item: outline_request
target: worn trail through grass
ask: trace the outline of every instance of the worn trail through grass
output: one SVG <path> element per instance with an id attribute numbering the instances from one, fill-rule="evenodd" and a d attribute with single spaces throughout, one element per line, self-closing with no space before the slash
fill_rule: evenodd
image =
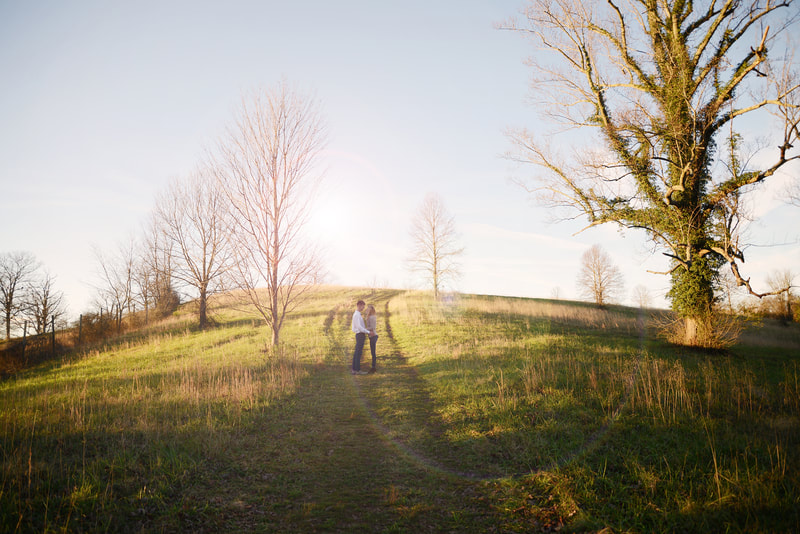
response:
<path id="1" fill-rule="evenodd" d="M 488 473 L 464 468 L 452 454 L 452 449 L 435 446 L 444 431 L 443 425 L 435 418 L 432 410 L 433 402 L 425 383 L 420 377 L 417 369 L 409 364 L 393 334 L 391 322 L 390 299 L 386 299 L 383 310 L 384 332 L 379 340 L 384 348 L 378 364 L 381 370 L 378 374 L 366 376 L 351 376 L 358 400 L 375 431 L 379 433 L 383 440 L 409 461 L 441 474 L 476 481 L 497 477 L 501 474 L 496 472 Z M 421 450 L 422 442 L 437 453 L 435 457 Z M 332 344 L 337 344 L 338 340 L 332 339 Z M 335 352 L 348 352 L 340 349 Z"/>
<path id="2" fill-rule="evenodd" d="M 390 314 L 386 313 L 384 330 L 379 345 L 379 373 L 354 377 L 348 371 L 352 353 L 349 310 L 335 308 L 326 316 L 324 328 L 330 347 L 329 356 L 314 368 L 297 392 L 255 422 L 262 428 L 252 428 L 233 443 L 234 450 L 220 451 L 189 485 L 186 499 L 203 500 L 219 486 L 221 493 L 215 500 L 219 509 L 211 525 L 207 522 L 192 527 L 211 530 L 260 529 L 303 532 L 324 531 L 415 532 L 438 531 L 492 531 L 498 522 L 481 485 L 470 479 L 475 477 L 451 467 L 440 458 L 433 459 L 413 448 L 420 435 L 435 432 L 435 422 L 427 421 L 429 414 L 424 409 L 430 402 L 424 386 L 406 361 L 391 334 Z"/>

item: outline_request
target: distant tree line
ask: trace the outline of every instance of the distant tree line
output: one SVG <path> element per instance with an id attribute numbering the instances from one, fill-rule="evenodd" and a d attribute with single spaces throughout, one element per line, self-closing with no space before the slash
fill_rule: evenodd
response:
<path id="1" fill-rule="evenodd" d="M 317 159 L 326 142 L 325 128 L 317 105 L 313 99 L 299 94 L 283 82 L 271 90 L 259 91 L 243 99 L 239 114 L 207 158 L 185 177 L 176 178 L 158 196 L 142 237 L 123 242 L 112 255 L 95 251 L 101 282 L 97 288 L 96 307 L 116 310 L 117 321 L 138 307 L 145 317 L 159 316 L 174 309 L 182 298 L 194 299 L 200 329 L 210 325 L 209 300 L 222 291 L 238 290 L 260 313 L 271 330 L 273 347 L 279 343 L 279 335 L 286 315 L 308 295 L 308 290 L 321 280 L 322 264 L 312 245 L 302 235 L 319 175 Z"/>
<path id="2" fill-rule="evenodd" d="M 94 249 L 98 278 L 94 288 L 93 311 L 82 313 L 78 335 L 90 340 L 111 331 L 122 332 L 123 324 L 146 323 L 170 313 L 185 299 L 194 300 L 200 329 L 210 325 L 209 300 L 221 291 L 234 292 L 252 305 L 270 326 L 272 346 L 277 345 L 286 316 L 310 294 L 309 289 L 323 280 L 323 264 L 315 246 L 306 239 L 303 231 L 321 175 L 317 159 L 326 144 L 326 128 L 316 101 L 298 93 L 284 82 L 269 90 L 259 91 L 244 98 L 239 113 L 207 157 L 188 175 L 176 178 L 156 196 L 154 206 L 140 234 L 120 242 L 112 251 Z M 54 289 L 54 277 L 42 272 L 36 260 L 29 253 L 9 253 L 2 256 L 0 287 L 7 339 L 14 328 L 27 321 L 37 333 L 45 330 L 48 320 L 65 316 L 63 294 Z M 438 196 L 429 194 L 413 221 L 413 268 L 429 276 L 435 295 L 459 274 L 455 258 L 463 250 L 455 246 L 454 222 Z"/>
<path id="3" fill-rule="evenodd" d="M 143 233 L 138 239 L 132 238 L 118 245 L 115 251 L 107 254 L 96 248 L 94 253 L 98 268 L 98 283 L 95 287 L 95 294 L 93 304 L 96 313 L 98 322 L 104 316 L 109 317 L 117 331 L 121 328 L 123 317 L 138 311 L 143 314 L 142 320 L 146 324 L 153 320 L 164 316 L 174 311 L 181 302 L 175 279 L 172 247 L 167 241 L 161 228 L 153 219 L 146 225 Z"/>
<path id="4" fill-rule="evenodd" d="M 55 279 L 30 252 L 18 251 L 0 253 L 0 308 L 2 312 L 5 339 L 10 339 L 13 332 L 27 328 L 30 334 L 41 334 L 52 324 L 61 320 L 65 315 L 65 305 L 63 294 L 55 288 Z"/>
<path id="5" fill-rule="evenodd" d="M 785 322 L 800 322 L 800 298 L 796 293 L 795 275 L 790 269 L 774 270 L 767 278 L 766 282 L 773 294 L 757 298 L 749 294 L 740 287 L 733 273 L 723 273 L 718 283 L 714 285 L 713 309 L 717 314 L 776 318 Z M 624 277 L 611 258 L 599 244 L 593 244 L 582 256 L 577 281 L 577 286 L 582 297 L 595 303 L 600 307 L 622 300 L 624 288 Z M 644 309 L 650 306 L 651 294 L 645 286 L 639 285 L 633 288 L 632 301 Z"/>

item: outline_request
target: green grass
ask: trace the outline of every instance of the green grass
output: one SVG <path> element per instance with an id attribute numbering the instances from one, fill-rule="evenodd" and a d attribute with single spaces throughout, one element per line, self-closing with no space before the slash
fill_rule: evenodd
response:
<path id="1" fill-rule="evenodd" d="M 790 532 L 800 530 L 800 330 L 766 323 L 750 331 L 728 352 L 702 352 L 667 346 L 651 331 L 654 318 L 623 307 L 604 311 L 579 303 L 464 295 L 446 304 L 434 304 L 425 293 L 324 287 L 286 322 L 279 352 L 268 351 L 269 332 L 254 313 L 217 301 L 214 330 L 196 331 L 187 315 L 60 361 L 30 369 L 0 382 L 0 532 L 121 532 L 158 531 L 227 532 L 539 532 L 558 531 Z M 379 313 L 379 374 L 353 377 L 348 372 L 353 342 L 349 319 L 358 297 L 376 305 Z"/>

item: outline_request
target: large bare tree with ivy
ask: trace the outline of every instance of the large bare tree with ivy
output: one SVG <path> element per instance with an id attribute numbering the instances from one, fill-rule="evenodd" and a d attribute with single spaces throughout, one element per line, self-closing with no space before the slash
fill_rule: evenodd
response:
<path id="1" fill-rule="evenodd" d="M 574 215 L 586 215 L 590 227 L 611 222 L 625 228 L 644 230 L 656 248 L 669 257 L 671 282 L 669 294 L 673 308 L 683 320 L 681 339 L 685 344 L 713 344 L 712 314 L 715 284 L 722 266 L 728 264 L 738 283 L 754 295 L 762 296 L 740 270 L 746 244 L 740 243 L 742 216 L 740 197 L 767 181 L 779 169 L 795 159 L 798 134 L 797 86 L 778 40 L 794 23 L 797 12 L 791 1 L 742 1 L 631 0 L 532 0 L 520 20 L 507 25 L 533 38 L 544 51 L 532 60 L 535 68 L 534 93 L 544 98 L 550 118 L 573 129 L 596 133 L 583 139 L 594 149 L 577 150 L 568 159 L 551 148 L 558 136 L 537 137 L 526 131 L 512 133 L 520 159 L 539 165 L 545 170 L 541 183 L 533 188 L 555 205 L 569 208 Z M 778 117 L 780 138 L 775 144 L 768 163 L 758 168 L 744 166 L 741 154 L 742 140 L 732 127 L 735 120 L 748 116 L 753 120 Z"/>

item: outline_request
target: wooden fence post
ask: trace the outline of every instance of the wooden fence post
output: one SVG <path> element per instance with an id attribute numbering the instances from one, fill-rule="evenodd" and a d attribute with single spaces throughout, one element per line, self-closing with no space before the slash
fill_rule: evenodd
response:
<path id="1" fill-rule="evenodd" d="M 52 346 L 52 356 L 55 357 L 56 349 L 56 337 L 54 321 L 54 316 L 51 316 Z"/>
<path id="2" fill-rule="evenodd" d="M 23 333 L 22 348 L 22 361 L 25 362 L 25 353 L 27 338 L 27 321 L 24 321 Z"/>

